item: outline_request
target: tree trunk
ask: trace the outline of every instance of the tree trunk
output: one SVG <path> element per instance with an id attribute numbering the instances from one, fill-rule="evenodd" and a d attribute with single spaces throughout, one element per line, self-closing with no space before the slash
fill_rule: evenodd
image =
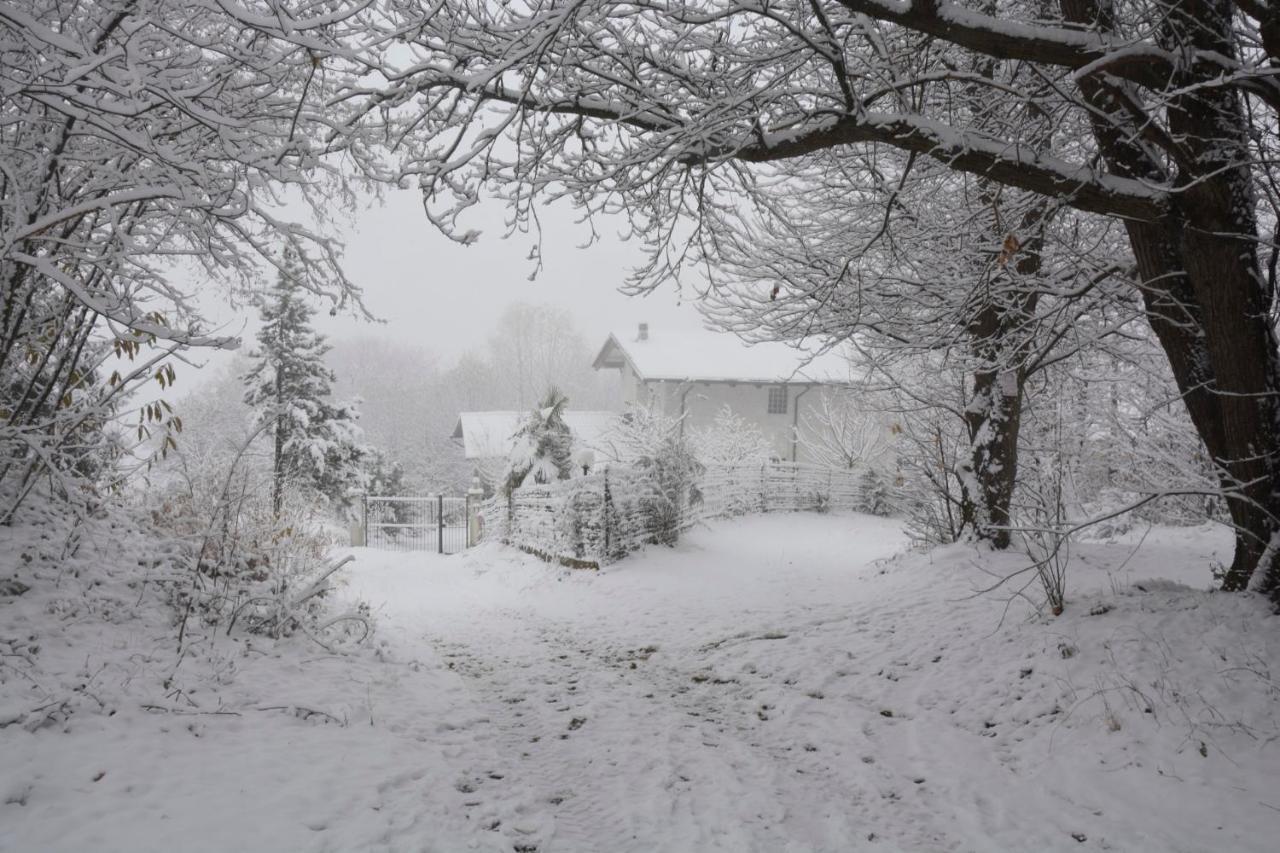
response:
<path id="1" fill-rule="evenodd" d="M 285 477 L 283 453 L 284 443 L 283 417 L 277 415 L 274 442 L 272 484 L 272 500 L 273 516 L 278 519 L 281 513 L 284 482 Z"/>
<path id="2" fill-rule="evenodd" d="M 970 439 L 970 459 L 961 471 L 961 526 L 971 529 L 977 537 L 990 543 L 993 548 L 1004 549 L 1010 545 L 1010 506 L 1017 475 L 1018 447 L 1023 389 L 1021 371 L 1017 368 L 997 367 L 993 369 L 981 368 L 974 373 L 973 395 L 963 415 Z"/>
<path id="3" fill-rule="evenodd" d="M 961 527 L 971 529 L 976 537 L 1003 551 L 1011 543 L 1011 504 L 1017 481 L 1019 438 L 1026 374 L 1023 366 L 1032 344 L 1027 324 L 1038 304 L 1037 288 L 1024 283 L 1041 275 L 1041 255 L 1048 206 L 1043 200 L 1025 209 L 1013 232 L 1003 220 L 999 189 L 986 179 L 978 180 L 980 206 L 989 210 L 988 237 L 1000 253 L 989 264 L 967 330 L 969 354 L 976 363 L 972 379 L 972 394 L 963 413 L 971 448 L 968 461 L 961 467 Z M 1031 142 L 1046 143 L 1053 132 L 1050 117 L 1033 101 L 1025 107 L 1024 128 Z M 970 86 L 965 90 L 978 127 L 995 120 L 980 87 Z M 973 70 L 985 78 L 993 78 L 997 63 L 984 57 Z M 996 2 L 984 3 L 982 12 L 996 15 Z"/>
<path id="4" fill-rule="evenodd" d="M 1033 288 L 1014 286 L 1004 293 L 990 293 L 969 326 L 971 355 L 979 361 L 973 377 L 973 392 L 964 414 L 971 449 L 970 459 L 962 470 L 961 527 L 970 527 L 978 538 L 1001 550 L 1010 545 L 1011 503 L 1017 480 L 1020 429 L 1026 375 L 1024 363 L 1032 343 L 1026 324 L 1035 311 L 1039 297 Z M 1018 280 L 1040 275 L 1042 236 L 1026 237 L 1027 243 L 1012 267 Z M 1035 209 L 1022 220 L 1027 229 L 1041 229 L 1043 210 Z"/>
<path id="5" fill-rule="evenodd" d="M 1277 434 L 1277 396 L 1280 392 L 1276 339 L 1266 312 L 1271 297 L 1263 283 L 1251 242 L 1226 236 L 1231 208 L 1207 199 L 1185 223 L 1166 228 L 1136 223 L 1129 225 L 1130 242 L 1137 257 L 1147 315 L 1165 351 L 1188 412 L 1218 471 L 1236 533 L 1235 554 L 1222 584 L 1226 590 L 1245 590 L 1255 572 L 1261 572 L 1259 587 L 1276 599 L 1280 586 L 1275 557 L 1269 550 L 1280 515 L 1277 493 L 1280 438 Z"/>
<path id="6" fill-rule="evenodd" d="M 1256 231 L 1247 155 L 1246 122 L 1237 93 L 1228 87 L 1203 87 L 1171 97 L 1166 104 L 1171 138 L 1178 144 L 1176 185 L 1180 190 L 1175 208 L 1162 222 L 1126 222 L 1130 244 L 1136 258 L 1147 317 L 1166 354 L 1191 419 L 1217 469 L 1236 533 L 1235 555 L 1222 583 L 1227 591 L 1255 586 L 1280 604 L 1280 574 L 1273 545 L 1280 509 L 1280 357 L 1269 313 L 1274 298 L 1257 258 Z M 1110 172 L 1127 177 L 1167 182 L 1171 176 L 1136 143 L 1141 134 L 1122 107 L 1118 90 L 1092 76 L 1080 79 L 1081 91 L 1095 109 L 1094 132 Z M 1160 38 L 1170 47 L 1236 54 L 1231 29 L 1232 6 L 1224 0 L 1187 0 L 1164 19 Z M 1061 0 L 1067 19 L 1111 29 L 1106 9 L 1094 0 Z"/>
<path id="7" fill-rule="evenodd" d="M 273 517 L 278 519 L 281 513 L 285 475 L 285 469 L 286 417 L 284 411 L 283 370 L 277 366 L 275 379 L 276 401 L 275 423 L 273 433 L 272 501 Z"/>

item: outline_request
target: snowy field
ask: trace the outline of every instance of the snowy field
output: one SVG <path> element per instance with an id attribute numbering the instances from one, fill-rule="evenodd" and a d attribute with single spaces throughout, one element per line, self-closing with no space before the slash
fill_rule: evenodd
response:
<path id="1" fill-rule="evenodd" d="M 594 851 L 1272 851 L 1280 830 L 1280 683 L 1268 667 L 1280 657 L 1280 623 L 1258 599 L 1207 593 L 1210 561 L 1228 558 L 1230 539 L 1216 529 L 1162 530 L 1074 549 L 1067 614 L 1055 619 L 1033 617 L 1023 599 L 973 591 L 1024 563 L 963 546 L 911 554 L 894 522 L 862 516 L 774 515 L 727 522 L 693 532 L 675 549 L 654 548 L 598 573 L 563 570 L 493 545 L 455 556 L 356 551 L 343 596 L 372 603 L 379 623 L 375 648 L 344 657 L 328 655 L 298 638 L 276 644 L 222 637 L 182 696 L 157 697 L 167 626 L 88 613 L 48 626 L 55 604 L 25 596 L 0 605 L 5 641 L 40 628 L 44 666 L 77 672 L 102 704 L 35 731 L 10 722 L 23 697 L 12 679 L 0 697 L 0 850 L 23 851 Z"/>

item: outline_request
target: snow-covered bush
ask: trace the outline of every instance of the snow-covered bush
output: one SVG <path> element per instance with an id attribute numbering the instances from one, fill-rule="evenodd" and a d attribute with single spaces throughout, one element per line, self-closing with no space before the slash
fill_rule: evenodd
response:
<path id="1" fill-rule="evenodd" d="M 643 407 L 635 407 L 618 421 L 603 441 L 614 449 L 615 458 L 627 459 L 633 469 L 642 475 L 641 480 L 625 483 L 620 482 L 610 490 L 614 501 L 637 501 L 647 519 L 645 526 L 656 543 L 672 544 L 678 539 L 687 507 L 700 503 L 703 498 L 697 481 L 705 467 L 695 456 L 682 434 L 680 418 L 669 417 Z"/>
<path id="2" fill-rule="evenodd" d="M 677 511 L 659 481 L 654 467 L 609 467 L 590 474 L 545 485 L 527 485 L 506 496 L 498 496 L 481 508 L 486 534 L 549 560 L 568 565 L 600 565 L 617 561 L 648 544 L 672 544 L 680 531 L 698 517 L 685 502 Z"/>
<path id="3" fill-rule="evenodd" d="M 962 423 L 943 408 L 922 408 L 902 418 L 898 441 L 899 451 L 895 481 L 895 503 L 905 517 L 907 530 L 918 543 L 928 546 L 956 542 L 963 534 L 962 501 L 957 473 L 968 450 Z"/>
<path id="4" fill-rule="evenodd" d="M 1122 533 L 1137 524 L 1196 525 L 1212 519 L 1226 521 L 1226 503 L 1213 467 L 1183 408 L 1177 401 L 1178 391 L 1153 348 L 1136 327 L 1131 335 L 1111 341 L 1109 351 L 1081 355 L 1071 369 L 1052 372 L 1054 394 L 1031 408 L 1023 431 L 1028 461 L 1023 478 L 1033 478 L 1049 458 L 1061 476 L 1065 516 L 1075 525 L 1085 525 L 1081 534 L 1100 538 Z M 1032 495 L 1017 502 L 1036 502 Z"/>
<path id="5" fill-rule="evenodd" d="M 181 545 L 184 558 L 169 572 L 164 583 L 184 637 L 194 628 L 255 631 L 283 635 L 296 630 L 312 631 L 321 638 L 320 626 L 328 620 L 319 591 L 300 602 L 297 597 L 326 570 L 325 555 L 342 538 L 332 525 L 329 505 L 317 501 L 312 483 L 283 479 L 279 508 L 274 505 L 273 487 L 276 481 L 266 422 L 255 421 L 249 408 L 240 398 L 240 387 L 235 369 L 180 404 L 189 422 L 181 440 L 152 475 L 151 511 L 154 524 Z"/>
<path id="6" fill-rule="evenodd" d="M 697 519 L 703 501 L 698 482 L 704 470 L 680 437 L 679 421 L 644 410 L 636 410 L 621 420 L 601 442 L 615 459 L 621 454 L 631 462 L 627 465 L 599 466 L 589 473 L 548 483 L 529 483 L 490 500 L 480 510 L 487 537 L 496 538 L 549 559 L 571 564 L 597 564 L 615 561 L 646 544 L 674 544 L 681 531 Z"/>
<path id="7" fill-rule="evenodd" d="M 97 315 L 71 323 L 65 314 L 76 313 L 66 300 L 55 298 L 51 292 L 28 295 L 26 304 L 9 328 L 0 331 L 0 524 L 11 524 L 23 503 L 45 486 L 44 494 L 83 510 L 99 496 L 120 486 L 126 474 L 167 453 L 182 424 L 166 399 L 150 399 L 135 408 L 127 398 L 154 378 L 166 389 L 175 375 L 169 357 L 174 350 L 142 335 L 130 334 L 116 339 Z M 3 300 L 12 307 L 17 294 L 5 294 Z"/>
<path id="8" fill-rule="evenodd" d="M 3 533 L 5 547 L 0 550 L 0 607 L 6 626 L 0 630 L 0 727 L 19 726 L 30 732 L 61 728 L 77 714 L 113 715 L 121 708 L 122 694 L 136 678 L 139 687 L 157 698 L 165 685 L 148 678 L 157 669 L 168 672 L 175 664 L 168 632 L 172 613 L 159 593 L 165 580 L 185 565 L 186 553 L 180 541 L 161 525 L 155 524 L 139 500 L 95 500 L 76 506 L 51 493 L 47 481 L 34 489 Z M 101 639 L 114 630 L 130 637 L 129 651 L 110 650 Z M 147 636 L 162 638 L 150 655 L 137 655 L 132 641 Z M 139 666 L 138 657 L 148 659 L 149 666 Z"/>
<path id="9" fill-rule="evenodd" d="M 1065 503 L 1064 472 L 1057 458 L 1041 457 L 1026 460 L 1020 485 L 1019 510 L 1016 525 L 1026 552 L 1032 561 L 1031 566 L 1045 596 L 1045 604 L 1054 616 L 1060 615 L 1065 607 L 1066 580 L 1070 554 L 1072 530 L 1067 515 L 1068 510 Z"/>
<path id="10" fill-rule="evenodd" d="M 865 468 L 858 480 L 862 491 L 863 505 L 864 512 L 880 516 L 888 516 L 892 514 L 893 507 L 891 502 L 889 485 L 884 475 L 880 473 L 877 467 L 871 466 Z"/>
<path id="11" fill-rule="evenodd" d="M 770 460 L 774 453 L 773 445 L 758 424 L 737 414 L 729 405 L 725 404 L 718 411 L 712 423 L 707 427 L 689 430 L 688 446 L 695 458 L 704 465 L 741 466 L 757 466 Z"/>
<path id="12" fill-rule="evenodd" d="M 554 507 L 549 539 L 537 546 L 538 550 L 557 558 L 599 564 L 615 562 L 645 545 L 664 541 L 660 514 L 653 509 L 661 498 L 657 485 L 648 472 L 625 468 L 611 468 L 549 487 L 536 487 L 520 498 L 532 503 L 542 501 Z M 522 532 L 528 535 L 531 518 L 522 520 Z"/>
<path id="13" fill-rule="evenodd" d="M 212 495 L 171 490 L 154 515 L 156 522 L 183 542 L 186 559 L 178 572 L 169 578 L 170 599 L 177 613 L 180 637 L 197 624 L 205 628 L 240 629 L 280 637 L 301 629 L 329 646 L 323 636 L 333 625 L 323 603 L 324 580 L 332 572 L 325 555 L 340 541 L 300 490 L 286 487 L 284 500 L 277 510 L 270 493 L 271 475 L 241 452 L 225 459 L 220 491 Z M 369 631 L 366 614 L 344 615 L 344 626 L 358 626 L 360 638 Z"/>

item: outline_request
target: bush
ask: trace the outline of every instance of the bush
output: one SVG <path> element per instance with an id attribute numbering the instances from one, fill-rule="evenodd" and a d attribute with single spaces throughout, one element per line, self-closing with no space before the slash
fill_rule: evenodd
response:
<path id="1" fill-rule="evenodd" d="M 636 408 L 625 416 L 614 431 L 613 444 L 623 449 L 623 456 L 643 478 L 632 485 L 635 494 L 627 496 L 638 501 L 652 542 L 672 545 L 677 541 L 688 506 L 699 504 L 703 498 L 698 488 L 698 479 L 704 468 L 682 436 L 681 419 L 666 417 L 646 409 Z M 615 500 L 618 494 L 616 486 L 613 493 Z"/>
<path id="2" fill-rule="evenodd" d="M 278 513 L 272 503 L 271 473 L 249 452 L 259 434 L 250 432 L 236 451 L 213 452 L 183 460 L 183 475 L 167 484 L 162 504 L 153 511 L 153 521 L 181 541 L 187 558 L 167 578 L 168 597 L 175 609 L 180 646 L 196 627 L 236 629 L 280 638 L 300 630 L 329 649 L 348 639 L 362 639 L 371 629 L 367 613 L 329 615 L 323 603 L 330 576 L 338 569 L 325 556 L 340 540 L 307 501 L 307 490 L 287 487 Z"/>
<path id="3" fill-rule="evenodd" d="M 865 512 L 878 516 L 887 517 L 892 513 L 888 484 L 884 476 L 874 467 L 868 467 L 860 478 L 860 485 Z"/>

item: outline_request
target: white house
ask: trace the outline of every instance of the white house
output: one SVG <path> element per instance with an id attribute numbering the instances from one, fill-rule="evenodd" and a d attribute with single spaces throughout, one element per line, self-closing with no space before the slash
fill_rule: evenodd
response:
<path id="1" fill-rule="evenodd" d="M 810 463 L 804 432 L 819 420 L 822 394 L 850 386 L 850 367 L 840 352 L 809 352 L 781 343 L 746 344 L 735 336 L 723 333 L 670 331 L 654 332 L 643 322 L 634 335 L 610 334 L 594 360 L 594 368 L 620 370 L 623 406 L 642 405 L 670 416 L 684 415 L 683 423 L 692 428 L 709 427 L 723 406 L 728 405 L 736 414 L 757 424 L 772 443 L 777 459 Z"/>

